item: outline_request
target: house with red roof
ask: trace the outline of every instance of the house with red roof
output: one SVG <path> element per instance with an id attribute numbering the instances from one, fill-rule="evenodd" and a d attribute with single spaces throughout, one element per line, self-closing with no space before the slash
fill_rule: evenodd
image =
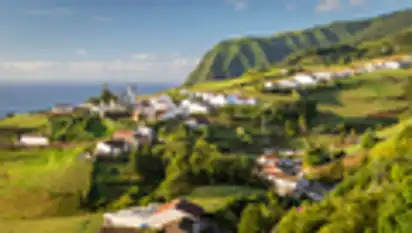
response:
<path id="1" fill-rule="evenodd" d="M 150 229 L 161 230 L 166 233 L 199 233 L 205 230 L 209 232 L 220 232 L 214 223 L 205 216 L 205 212 L 202 207 L 183 199 L 177 199 L 161 205 L 157 204 L 152 204 L 146 207 L 140 207 L 123 210 L 113 213 L 108 213 L 104 214 L 104 224 L 101 232 L 110 232 L 117 233 L 116 229 L 135 229 L 136 233 L 143 229 Z"/>

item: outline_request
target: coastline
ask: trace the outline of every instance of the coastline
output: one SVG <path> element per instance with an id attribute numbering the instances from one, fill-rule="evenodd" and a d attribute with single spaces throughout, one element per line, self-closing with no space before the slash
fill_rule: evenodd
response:
<path id="1" fill-rule="evenodd" d="M 41 112 L 50 108 L 55 104 L 59 104 L 63 103 L 75 105 L 82 103 L 92 96 L 98 95 L 103 85 L 102 83 L 88 84 L 77 83 L 73 84 L 61 83 L 56 84 L 40 83 L 36 83 L 32 84 L 0 84 L 0 112 L 0 119 L 4 119 L 10 113 L 16 114 L 33 113 Z M 138 96 L 144 96 L 159 93 L 165 90 L 178 86 L 178 84 L 172 83 L 142 83 L 136 85 L 138 88 Z M 108 85 L 111 90 L 116 93 L 120 93 L 126 90 L 127 86 L 131 85 L 131 83 L 109 83 Z"/>

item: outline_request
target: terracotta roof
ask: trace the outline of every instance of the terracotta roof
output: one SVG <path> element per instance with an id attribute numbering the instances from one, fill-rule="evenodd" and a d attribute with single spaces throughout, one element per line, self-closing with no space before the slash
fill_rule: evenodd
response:
<path id="1" fill-rule="evenodd" d="M 113 137 L 119 137 L 130 136 L 134 136 L 136 132 L 132 130 L 119 130 L 115 132 L 114 131 Z"/>
<path id="2" fill-rule="evenodd" d="M 280 172 L 283 171 L 279 168 L 273 165 L 266 165 L 262 168 L 262 172 L 263 171 L 266 173 Z"/>
<path id="3" fill-rule="evenodd" d="M 190 214 L 197 217 L 201 216 L 204 212 L 203 208 L 197 205 L 187 201 L 183 199 L 176 199 L 159 207 L 154 213 L 156 214 L 161 213 L 168 210 L 173 209 L 179 210 Z"/>
<path id="4" fill-rule="evenodd" d="M 270 160 L 280 160 L 280 159 L 277 155 L 273 154 L 265 154 L 261 156 L 260 155 L 259 159 L 262 158 Z"/>

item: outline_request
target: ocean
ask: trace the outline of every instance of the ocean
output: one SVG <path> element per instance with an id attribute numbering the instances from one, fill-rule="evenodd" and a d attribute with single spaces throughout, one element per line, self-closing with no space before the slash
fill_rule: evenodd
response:
<path id="1" fill-rule="evenodd" d="M 8 84 L 6 85 L 0 84 L 0 118 L 10 113 L 21 113 L 48 109 L 57 103 L 77 104 L 81 103 L 90 97 L 95 96 L 99 94 L 103 86 L 102 84 L 22 84 Z M 142 84 L 135 84 L 138 89 L 138 94 L 146 94 L 155 93 L 178 85 L 174 84 L 151 84 L 146 83 Z M 108 84 L 109 88 L 115 93 L 120 93 L 126 90 L 126 89 L 129 84 Z"/>

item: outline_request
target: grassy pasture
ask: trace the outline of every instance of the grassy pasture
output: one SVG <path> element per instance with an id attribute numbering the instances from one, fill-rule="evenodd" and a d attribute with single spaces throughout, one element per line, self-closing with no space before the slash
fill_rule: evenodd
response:
<path id="1" fill-rule="evenodd" d="M 243 186 L 202 186 L 193 190 L 192 193 L 187 196 L 188 199 L 203 206 L 207 210 L 212 211 L 215 209 L 219 208 L 220 205 L 224 204 L 226 200 L 230 197 L 237 196 L 247 196 L 259 194 L 262 194 L 266 192 L 266 190 L 257 189 L 253 189 Z"/>
<path id="2" fill-rule="evenodd" d="M 69 215 L 77 212 L 81 194 L 83 194 L 88 187 L 90 169 L 90 165 L 88 161 L 78 159 L 77 155 L 82 151 L 82 147 L 61 149 L 49 148 L 27 150 L 7 151 L 0 151 L 0 219 L 13 219 L 65 215 Z"/>

